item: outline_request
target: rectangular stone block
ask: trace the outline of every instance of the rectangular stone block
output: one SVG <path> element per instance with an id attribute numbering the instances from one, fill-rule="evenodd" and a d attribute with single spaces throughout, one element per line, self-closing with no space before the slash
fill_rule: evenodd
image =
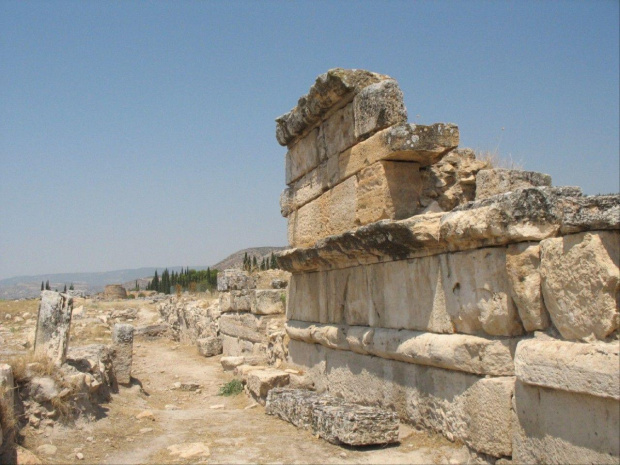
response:
<path id="1" fill-rule="evenodd" d="M 620 348 L 618 343 L 605 343 L 589 344 L 551 340 L 534 340 L 522 340 L 517 346 L 515 357 L 515 368 L 518 379 L 525 383 L 542 387 L 620 400 Z"/>
<path id="2" fill-rule="evenodd" d="M 34 351 L 36 355 L 43 355 L 59 365 L 65 362 L 68 346 L 72 312 L 73 306 L 73 299 L 67 295 L 52 291 L 42 291 L 38 314 L 34 345 Z"/>
<path id="3" fill-rule="evenodd" d="M 620 405 L 617 400 L 533 386 L 517 381 L 514 400 L 515 422 L 513 442 L 513 462 L 520 463 L 572 464 L 577 463 L 617 464 L 620 460 Z"/>
<path id="4" fill-rule="evenodd" d="M 478 200 L 513 191 L 520 188 L 551 186 L 552 181 L 549 175 L 537 172 L 529 171 L 506 169 L 485 169 L 479 171 L 476 175 L 476 200 Z"/>
<path id="5" fill-rule="evenodd" d="M 234 290 L 239 290 L 254 289 L 255 285 L 253 277 L 249 275 L 247 271 L 235 269 L 228 269 L 218 273 L 217 278 L 217 288 L 219 292 L 224 292 Z"/>
<path id="6" fill-rule="evenodd" d="M 401 124 L 388 128 L 353 146 L 320 162 L 318 166 L 293 182 L 289 183 L 289 187 L 281 196 L 281 209 L 283 216 L 287 217 L 294 211 L 318 197 L 323 193 L 370 166 L 380 161 L 397 161 L 410 162 L 423 166 L 434 163 L 450 150 L 458 145 L 459 137 L 458 129 L 455 125 L 439 123 L 429 126 L 410 124 Z M 415 188 L 422 189 L 421 180 L 415 179 Z"/>
<path id="7" fill-rule="evenodd" d="M 357 227 L 384 219 L 402 219 L 413 215 L 419 209 L 419 166 L 414 163 L 387 162 L 382 161 L 362 170 L 356 175 L 348 178 L 320 196 L 290 214 L 288 219 L 289 241 L 292 247 L 310 246 L 323 237 L 344 233 Z"/>
<path id="8" fill-rule="evenodd" d="M 248 390 L 252 393 L 255 398 L 264 404 L 266 398 L 269 391 L 274 388 L 286 386 L 289 382 L 289 374 L 281 370 L 270 368 L 269 369 L 252 371 L 248 376 L 247 383 Z"/>
<path id="9" fill-rule="evenodd" d="M 228 313 L 221 316 L 219 323 L 220 332 L 225 335 L 245 339 L 257 343 L 266 341 L 269 333 L 283 329 L 284 319 L 281 315 L 257 315 L 250 313 Z"/>
<path id="10" fill-rule="evenodd" d="M 216 356 L 223 353 L 223 347 L 221 338 L 217 336 L 208 336 L 210 337 L 200 338 L 196 340 L 198 350 L 200 354 L 206 357 Z"/>
<path id="11" fill-rule="evenodd" d="M 284 314 L 285 310 L 284 305 L 286 298 L 286 290 L 274 289 L 255 290 L 255 299 L 253 299 L 251 312 L 255 314 L 263 315 L 280 314 Z"/>
<path id="12" fill-rule="evenodd" d="M 252 303 L 254 299 L 254 290 L 234 290 L 232 291 L 220 293 L 219 298 L 220 311 L 223 313 L 226 312 L 250 312 L 252 307 Z"/>
<path id="13" fill-rule="evenodd" d="M 292 363 L 304 369 L 319 389 L 329 386 L 330 394 L 358 404 L 388 407 L 395 410 L 402 420 L 419 428 L 440 432 L 452 440 L 459 440 L 481 452 L 497 457 L 512 456 L 512 402 L 514 377 L 484 378 L 468 373 L 418 365 L 326 348 L 320 345 L 291 340 L 289 346 L 289 353 Z"/>
<path id="14" fill-rule="evenodd" d="M 339 270 L 294 274 L 291 279 L 287 307 L 287 319 L 312 322 L 369 326 L 441 333 L 459 332 L 475 335 L 510 336 L 522 334 L 523 330 L 516 308 L 510 296 L 506 268 L 506 248 L 488 248 L 478 250 L 365 265 Z"/>
<path id="15" fill-rule="evenodd" d="M 322 123 L 319 129 L 319 157 L 322 161 L 332 157 L 336 156 L 356 143 L 358 140 L 355 133 L 355 128 L 354 105 L 351 103 L 334 113 Z"/>
<path id="16" fill-rule="evenodd" d="M 317 143 L 318 133 L 318 129 L 314 129 L 308 134 L 290 146 L 285 158 L 286 180 L 286 184 L 290 184 L 311 170 L 317 167 L 319 163 L 319 153 Z"/>
<path id="17" fill-rule="evenodd" d="M 222 343 L 222 352 L 223 356 L 228 357 L 255 356 L 262 356 L 266 360 L 265 356 L 266 350 L 266 343 L 255 343 L 249 340 L 223 334 L 220 335 Z"/>
<path id="18" fill-rule="evenodd" d="M 116 379 L 119 384 L 127 385 L 131 384 L 131 373 L 132 365 L 133 345 L 134 327 L 129 324 L 115 324 L 112 332 L 113 354 L 113 363 Z"/>

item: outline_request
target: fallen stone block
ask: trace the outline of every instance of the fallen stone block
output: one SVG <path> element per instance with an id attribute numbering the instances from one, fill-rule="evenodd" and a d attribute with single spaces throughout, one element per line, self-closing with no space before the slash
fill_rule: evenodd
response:
<path id="1" fill-rule="evenodd" d="M 249 373 L 247 380 L 247 386 L 249 391 L 260 403 L 264 404 L 266 398 L 269 391 L 274 388 L 286 386 L 289 382 L 289 374 L 281 370 L 271 369 L 257 370 Z"/>
<path id="2" fill-rule="evenodd" d="M 250 373 L 254 371 L 268 369 L 268 367 L 260 365 L 255 366 L 249 365 L 242 365 L 235 367 L 234 372 L 235 376 L 238 376 L 244 384 L 247 383 L 247 379 Z"/>
<path id="3" fill-rule="evenodd" d="M 601 195 L 577 197 L 568 197 L 562 199 L 562 223 L 560 231 L 563 235 L 593 230 L 616 230 L 620 229 L 620 194 L 613 194 L 609 195 Z"/>
<path id="4" fill-rule="evenodd" d="M 113 351 L 113 362 L 116 379 L 119 384 L 126 385 L 131 384 L 131 375 L 133 348 L 134 327 L 129 324 L 115 324 L 112 331 Z"/>
<path id="5" fill-rule="evenodd" d="M 313 424 L 313 410 L 315 405 L 338 405 L 342 403 L 342 399 L 326 395 L 321 395 L 309 390 L 289 388 L 274 388 L 268 392 L 265 407 L 265 413 L 276 416 L 283 420 L 287 421 L 299 428 L 307 429 L 311 429 Z"/>
<path id="6" fill-rule="evenodd" d="M 220 337 L 214 336 L 211 336 L 203 338 L 197 339 L 197 347 L 200 354 L 206 357 L 216 356 L 222 353 L 222 341 Z"/>
<path id="7" fill-rule="evenodd" d="M 603 343 L 587 344 L 563 341 L 541 340 L 522 340 L 517 346 L 515 357 L 515 369 L 518 379 L 525 383 L 542 387 L 620 400 L 620 346 L 616 343 Z"/>
<path id="8" fill-rule="evenodd" d="M 545 304 L 553 322 L 564 339 L 575 340 L 603 339 L 618 329 L 620 317 L 618 313 L 620 290 L 620 273 L 619 269 L 620 251 L 620 231 L 592 231 L 541 241 L 541 263 L 540 268 L 542 288 Z"/>
<path id="9" fill-rule="evenodd" d="M 135 328 L 134 335 L 139 336 L 147 337 L 148 338 L 152 338 L 159 337 L 166 334 L 170 329 L 169 325 L 163 324 L 154 324 L 152 325 L 146 325 Z"/>
<path id="10" fill-rule="evenodd" d="M 48 358 L 58 365 L 60 365 L 65 362 L 67 353 L 73 305 L 73 299 L 67 295 L 52 291 L 42 291 L 38 314 L 38 318 L 35 336 L 34 351 L 36 355 L 42 355 Z"/>
<path id="11" fill-rule="evenodd" d="M 476 176 L 476 200 L 478 200 L 513 191 L 520 188 L 533 187 L 551 186 L 552 181 L 549 175 L 537 172 L 508 169 L 485 169 L 479 171 Z"/>
<path id="12" fill-rule="evenodd" d="M 237 367 L 241 365 L 259 365 L 266 364 L 266 360 L 264 357 L 256 356 L 233 356 L 231 357 L 222 357 L 220 360 L 221 365 L 225 371 L 232 371 Z"/>

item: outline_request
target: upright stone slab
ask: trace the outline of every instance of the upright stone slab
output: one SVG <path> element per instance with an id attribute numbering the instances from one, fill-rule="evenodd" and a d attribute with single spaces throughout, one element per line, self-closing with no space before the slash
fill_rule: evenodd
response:
<path id="1" fill-rule="evenodd" d="M 52 291 L 42 291 L 38 314 L 38 318 L 35 336 L 34 349 L 35 354 L 47 357 L 57 364 L 60 365 L 65 362 L 67 353 L 73 304 L 73 299 L 67 295 Z"/>
<path id="2" fill-rule="evenodd" d="M 131 375 L 132 361 L 133 345 L 134 327 L 129 324 L 115 324 L 112 335 L 114 352 L 114 365 L 117 381 L 119 384 L 128 385 L 131 383 Z"/>
<path id="3" fill-rule="evenodd" d="M 13 372 L 11 366 L 7 364 L 0 364 L 0 389 L 5 392 L 4 396 L 7 404 L 12 407 L 14 404 L 14 389 L 15 389 Z"/>

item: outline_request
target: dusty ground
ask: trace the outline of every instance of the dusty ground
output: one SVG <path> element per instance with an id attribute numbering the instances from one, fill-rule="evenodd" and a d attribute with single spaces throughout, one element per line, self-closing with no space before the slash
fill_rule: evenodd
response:
<path id="1" fill-rule="evenodd" d="M 218 396 L 219 387 L 234 378 L 232 374 L 223 372 L 218 357 L 202 358 L 193 347 L 184 346 L 166 339 L 136 339 L 134 344 L 133 386 L 121 388 L 109 403 L 103 405 L 101 419 L 81 419 L 72 427 L 58 426 L 36 429 L 28 427 L 23 430 L 25 448 L 35 452 L 46 463 L 93 463 L 118 464 L 173 463 L 467 463 L 467 453 L 463 447 L 451 443 L 439 436 L 415 431 L 405 426 L 401 428 L 401 444 L 392 447 L 351 448 L 332 445 L 310 433 L 264 413 L 264 408 L 242 394 L 231 397 Z M 157 321 L 155 305 L 144 301 L 108 303 L 83 301 L 85 314 L 74 322 L 75 327 L 73 344 L 109 340 L 106 325 L 99 326 L 93 319 L 129 308 L 137 309 L 133 323 L 139 325 Z M 0 302 L 0 334 L 11 347 L 16 346 L 21 334 L 31 330 L 22 321 L 16 326 L 4 319 L 8 308 L 5 302 Z M 204 453 L 183 459 L 167 450 L 169 446 L 202 443 Z M 200 391 L 188 392 L 174 389 L 174 382 L 191 382 L 200 384 Z M 41 445 L 52 444 L 57 448 L 52 456 L 41 453 Z M 148 411 L 153 415 L 139 419 L 135 416 Z M 27 310 L 20 308 L 14 314 L 24 314 Z M 81 319 L 91 323 L 80 326 Z"/>

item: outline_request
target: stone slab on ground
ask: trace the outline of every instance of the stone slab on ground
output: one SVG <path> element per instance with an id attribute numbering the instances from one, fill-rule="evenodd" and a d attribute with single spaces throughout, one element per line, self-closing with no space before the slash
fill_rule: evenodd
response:
<path id="1" fill-rule="evenodd" d="M 301 428 L 312 429 L 313 434 L 317 435 L 334 444 L 344 444 L 355 446 L 386 444 L 398 442 L 399 422 L 397 413 L 375 407 L 363 406 L 346 402 L 341 399 L 325 394 L 320 394 L 310 391 L 295 389 L 277 388 L 270 391 L 267 400 L 266 413 L 277 416 Z"/>
<path id="2" fill-rule="evenodd" d="M 273 388 L 286 386 L 289 382 L 289 374 L 281 370 L 270 368 L 263 370 L 256 370 L 249 373 L 247 379 L 247 386 L 249 391 L 259 402 L 264 403 L 268 393 Z"/>
<path id="3" fill-rule="evenodd" d="M 226 371 L 232 371 L 237 367 L 241 365 L 261 365 L 266 363 L 266 359 L 264 357 L 256 356 L 231 356 L 229 357 L 221 357 L 220 361 L 222 368 Z"/>

